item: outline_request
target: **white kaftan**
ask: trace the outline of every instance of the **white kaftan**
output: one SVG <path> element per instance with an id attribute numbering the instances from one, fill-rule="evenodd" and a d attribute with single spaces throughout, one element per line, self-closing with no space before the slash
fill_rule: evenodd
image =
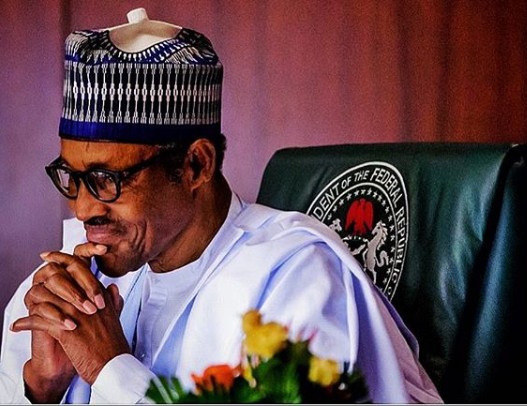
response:
<path id="1" fill-rule="evenodd" d="M 64 398 L 66 403 L 136 403 L 144 401 L 143 396 L 153 374 L 176 375 L 190 388 L 190 373 L 200 373 L 209 365 L 222 363 L 239 364 L 242 337 L 241 315 L 249 309 L 259 309 L 265 321 L 277 321 L 288 326 L 292 338 L 307 337 L 316 331 L 311 348 L 316 355 L 356 363 L 365 376 L 373 401 L 381 403 L 442 402 L 434 386 L 417 360 L 417 345 L 391 305 L 371 282 L 336 233 L 317 221 L 301 213 L 279 211 L 256 204 L 247 204 L 234 194 L 226 221 L 199 259 L 188 265 L 195 278 L 179 295 L 176 306 L 166 297 L 170 289 L 149 300 L 154 306 L 147 306 L 154 282 L 145 282 L 150 271 L 148 265 L 121 278 L 109 279 L 92 267 L 102 284 L 116 283 L 126 301 L 120 320 L 130 344 L 136 332 L 136 325 L 143 326 L 137 333 L 137 348 L 148 349 L 134 352 L 137 357 L 127 354 L 116 357 L 105 366 L 91 388 L 80 379 L 75 379 Z M 27 313 L 22 298 L 32 282 L 30 276 L 19 288 L 6 309 L 0 370 L 0 403 L 28 403 L 23 391 L 22 368 L 30 356 L 30 332 L 13 333 L 7 329 L 13 321 Z M 71 219 L 64 222 L 64 252 L 72 252 L 76 245 L 86 240 L 81 222 Z M 150 315 L 164 331 L 156 331 L 156 338 L 152 340 L 154 327 L 147 327 Z M 138 358 L 146 360 L 144 365 Z"/>

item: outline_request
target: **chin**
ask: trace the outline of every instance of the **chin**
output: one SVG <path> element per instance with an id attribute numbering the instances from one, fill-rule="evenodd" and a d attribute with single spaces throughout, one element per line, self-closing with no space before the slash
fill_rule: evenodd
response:
<path id="1" fill-rule="evenodd" d="M 143 265 L 134 265 L 129 263 L 129 261 L 121 260 L 117 257 L 113 255 L 105 255 L 101 256 L 95 257 L 95 259 L 98 269 L 105 275 L 112 278 L 121 277 L 125 275 L 130 272 L 135 271 Z"/>

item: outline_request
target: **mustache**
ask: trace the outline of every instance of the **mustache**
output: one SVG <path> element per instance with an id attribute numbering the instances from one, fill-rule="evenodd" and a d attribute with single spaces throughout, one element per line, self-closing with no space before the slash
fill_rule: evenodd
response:
<path id="1" fill-rule="evenodd" d="M 114 223 L 113 222 L 113 221 L 107 217 L 103 216 L 96 216 L 98 217 L 93 217 L 84 222 L 85 227 L 86 226 L 102 226 L 106 225 Z"/>

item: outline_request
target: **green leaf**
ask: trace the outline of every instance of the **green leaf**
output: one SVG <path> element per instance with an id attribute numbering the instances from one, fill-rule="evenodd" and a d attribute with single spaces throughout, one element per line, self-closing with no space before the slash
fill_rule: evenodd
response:
<path id="1" fill-rule="evenodd" d="M 265 393 L 258 387 L 253 388 L 249 384 L 244 378 L 239 377 L 234 380 L 233 386 L 231 390 L 232 402 L 235 403 L 261 403 L 265 397 Z"/>
<path id="2" fill-rule="evenodd" d="M 257 387 L 263 394 L 266 401 L 274 403 L 298 403 L 301 401 L 300 392 L 299 376 L 300 369 L 297 362 L 285 362 L 277 356 L 261 363 L 253 369 L 253 375 L 257 383 Z"/>
<path id="3" fill-rule="evenodd" d="M 170 380 L 164 377 L 159 377 L 151 380 L 150 385 L 146 393 L 146 397 L 155 403 L 162 404 L 177 403 L 181 396 L 185 394 L 178 379 L 174 377 L 170 379 Z"/>

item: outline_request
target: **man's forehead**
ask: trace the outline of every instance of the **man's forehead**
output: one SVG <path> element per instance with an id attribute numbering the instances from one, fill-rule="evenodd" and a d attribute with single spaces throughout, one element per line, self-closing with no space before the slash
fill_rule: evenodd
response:
<path id="1" fill-rule="evenodd" d="M 101 167 L 116 168 L 129 166 L 149 157 L 157 152 L 158 147 L 149 145 L 106 142 L 98 142 L 63 139 L 62 138 L 60 156 L 70 167 L 81 170 L 96 166 Z"/>

